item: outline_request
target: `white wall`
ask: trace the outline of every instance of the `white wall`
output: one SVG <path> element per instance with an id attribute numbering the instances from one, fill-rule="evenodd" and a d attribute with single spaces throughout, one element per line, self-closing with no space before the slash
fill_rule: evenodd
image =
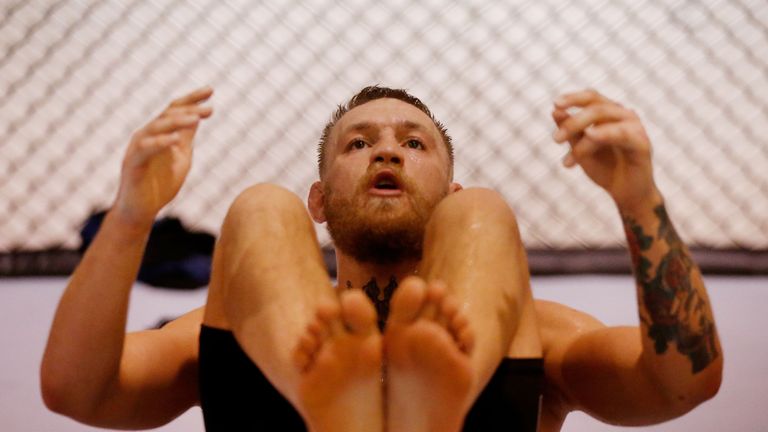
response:
<path id="1" fill-rule="evenodd" d="M 653 427 L 625 429 L 601 424 L 582 414 L 572 414 L 566 421 L 563 432 L 615 432 L 635 430 L 659 432 L 765 432 L 764 418 L 765 402 L 768 398 L 768 349 L 764 333 L 768 325 L 768 317 L 764 312 L 764 305 L 768 304 L 768 277 L 739 278 L 706 277 L 726 360 L 723 385 L 717 396 L 680 419 Z M 72 432 L 94 430 L 47 411 L 43 405 L 39 390 L 38 368 L 54 309 L 66 281 L 61 278 L 32 278 L 28 279 L 0 279 L 0 346 L 4 348 L 0 361 L 0 430 L 10 432 L 38 432 L 43 431 Z M 577 277 L 535 277 L 532 282 L 536 297 L 558 301 L 591 313 L 609 325 L 637 323 L 632 282 L 630 277 L 598 276 Z M 158 289 L 137 285 L 134 289 L 129 317 L 129 328 L 135 330 L 150 327 L 163 317 L 173 317 L 203 304 L 205 300 L 205 290 L 182 292 Z M 172 423 L 158 430 L 169 432 L 203 432 L 200 409 L 193 409 Z"/>

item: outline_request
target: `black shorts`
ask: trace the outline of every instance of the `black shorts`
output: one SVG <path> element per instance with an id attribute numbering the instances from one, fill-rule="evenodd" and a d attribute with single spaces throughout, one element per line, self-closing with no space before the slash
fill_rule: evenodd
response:
<path id="1" fill-rule="evenodd" d="M 279 431 L 307 431 L 302 418 L 288 400 L 284 398 L 243 351 L 230 331 L 202 326 L 200 336 L 199 369 L 200 402 L 207 432 L 229 431 L 266 430 L 272 425 L 280 425 Z M 512 431 L 536 432 L 539 418 L 543 380 L 543 360 L 539 358 L 516 359 L 506 358 L 501 363 L 467 415 L 463 430 L 474 432 Z"/>

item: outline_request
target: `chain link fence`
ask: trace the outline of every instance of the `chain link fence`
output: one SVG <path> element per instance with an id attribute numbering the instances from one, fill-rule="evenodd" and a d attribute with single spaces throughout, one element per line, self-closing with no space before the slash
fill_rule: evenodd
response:
<path id="1" fill-rule="evenodd" d="M 197 139 L 193 169 L 180 195 L 166 210 L 194 228 L 216 233 L 229 204 L 242 189 L 255 182 L 276 182 L 304 196 L 316 177 L 315 148 L 321 129 L 335 107 L 364 86 L 374 83 L 406 88 L 426 102 L 448 128 L 456 143 L 456 178 L 466 186 L 487 186 L 501 191 L 517 211 L 525 243 L 532 248 L 603 248 L 623 245 L 623 232 L 612 200 L 577 169 L 567 170 L 559 163 L 566 149 L 553 143 L 550 111 L 553 98 L 563 92 L 590 86 L 638 111 L 654 144 L 655 176 L 682 237 L 693 245 L 717 248 L 768 249 L 768 4 L 763 0 L 677 0 L 489 1 L 324 0 L 273 2 L 248 0 L 124 1 L 90 0 L 5 0 L 0 7 L 0 251 L 79 246 L 79 227 L 94 210 L 109 206 L 116 192 L 121 157 L 132 132 L 158 113 L 170 99 L 205 83 L 215 87 L 215 116 L 204 124 Z M 318 229 L 323 244 L 329 241 L 324 229 Z"/>

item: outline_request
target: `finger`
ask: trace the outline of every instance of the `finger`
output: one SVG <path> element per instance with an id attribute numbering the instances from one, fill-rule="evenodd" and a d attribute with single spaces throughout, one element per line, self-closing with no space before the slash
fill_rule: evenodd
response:
<path id="1" fill-rule="evenodd" d="M 178 132 L 171 132 L 173 133 L 146 137 L 143 138 L 137 143 L 136 150 L 132 158 L 134 162 L 138 165 L 142 164 L 155 155 L 167 149 L 174 144 L 178 142 L 180 138 Z"/>
<path id="2" fill-rule="evenodd" d="M 557 129 L 553 133 L 552 137 L 554 142 L 561 145 L 561 142 L 558 142 L 557 139 L 558 138 L 557 133 L 560 127 L 564 121 L 570 117 L 570 115 L 565 109 L 556 108 L 551 112 L 552 117 L 555 122 Z"/>
<path id="3" fill-rule="evenodd" d="M 590 156 L 595 153 L 598 149 L 604 146 L 604 144 L 595 141 L 587 138 L 582 138 L 577 144 L 573 146 L 570 153 L 572 160 L 571 162 L 574 164 L 578 163 L 581 159 L 586 158 Z"/>
<path id="4" fill-rule="evenodd" d="M 585 133 L 588 138 L 591 141 L 615 145 L 619 146 L 623 148 L 628 148 L 631 144 L 633 136 L 632 126 L 630 122 L 616 122 L 597 125 L 587 129 Z"/>
<path id="5" fill-rule="evenodd" d="M 158 118 L 169 117 L 181 115 L 193 115 L 197 116 L 202 119 L 207 118 L 211 116 L 213 112 L 213 107 L 205 105 L 184 105 L 186 106 L 173 107 L 169 107 L 158 116 Z"/>
<path id="6" fill-rule="evenodd" d="M 209 86 L 205 86 L 172 101 L 170 104 L 171 107 L 175 107 L 194 104 L 197 104 L 206 100 L 213 94 L 213 88 Z"/>
<path id="7" fill-rule="evenodd" d="M 568 168 L 580 163 L 584 160 L 591 158 L 598 152 L 602 150 L 611 150 L 615 153 L 620 151 L 619 148 L 622 147 L 627 148 L 628 146 L 622 142 L 620 143 L 615 143 L 604 141 L 598 141 L 585 137 L 572 147 L 571 152 L 564 158 L 563 163 Z"/>
<path id="8" fill-rule="evenodd" d="M 553 139 L 559 143 L 571 140 L 576 136 L 582 134 L 591 125 L 619 121 L 629 117 L 630 112 L 624 108 L 614 103 L 600 103 L 585 108 L 563 120 L 553 135 Z"/>
<path id="9" fill-rule="evenodd" d="M 554 102 L 556 108 L 566 109 L 570 107 L 583 107 L 598 101 L 608 101 L 608 99 L 604 97 L 599 93 L 593 89 L 587 89 L 581 91 L 563 94 L 557 97 Z"/>
<path id="10" fill-rule="evenodd" d="M 183 115 L 168 116 L 159 118 L 151 122 L 145 127 L 144 132 L 148 135 L 152 135 L 168 133 L 181 129 L 195 127 L 201 118 L 193 114 L 181 114 Z"/>
<path id="11" fill-rule="evenodd" d="M 561 123 L 565 120 L 570 117 L 570 115 L 566 110 L 558 108 L 556 108 L 552 111 L 551 115 L 557 126 L 559 127 Z"/>
<path id="12" fill-rule="evenodd" d="M 566 168 L 570 168 L 576 165 L 576 160 L 571 150 L 563 157 L 562 163 Z"/>

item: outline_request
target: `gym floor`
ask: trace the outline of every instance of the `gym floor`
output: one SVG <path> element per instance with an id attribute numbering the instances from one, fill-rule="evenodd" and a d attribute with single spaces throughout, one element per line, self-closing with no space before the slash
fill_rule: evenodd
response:
<path id="1" fill-rule="evenodd" d="M 768 277 L 741 277 L 707 276 L 706 281 L 713 305 L 726 360 L 723 384 L 718 395 L 682 418 L 656 426 L 631 429 L 658 432 L 720 431 L 755 432 L 768 430 L 764 423 L 765 402 L 768 397 L 768 345 L 762 330 L 768 328 L 768 315 L 763 311 L 768 303 Z M 0 278 L 0 346 L 4 347 L 0 361 L 0 430 L 12 432 L 53 431 L 61 432 L 103 430 L 88 427 L 47 411 L 40 396 L 38 370 L 52 316 L 67 279 L 59 277 Z M 633 280 L 628 276 L 585 275 L 534 277 L 532 281 L 535 297 L 560 302 L 592 314 L 608 325 L 637 325 Z M 128 322 L 129 331 L 154 327 L 160 320 L 172 318 L 205 303 L 206 290 L 180 291 L 155 288 L 137 284 L 133 291 Z M 569 415 L 562 432 L 618 432 L 630 429 L 602 424 L 579 412 Z M 158 431 L 171 432 L 179 431 L 194 432 L 204 431 L 200 409 L 194 408 Z"/>

